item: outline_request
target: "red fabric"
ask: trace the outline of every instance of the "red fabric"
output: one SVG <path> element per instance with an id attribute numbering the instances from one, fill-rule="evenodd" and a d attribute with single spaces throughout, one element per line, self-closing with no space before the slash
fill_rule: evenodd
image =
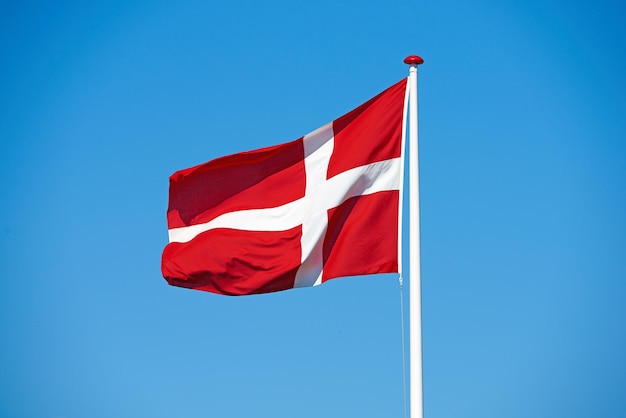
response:
<path id="1" fill-rule="evenodd" d="M 329 211 L 329 224 L 323 251 L 324 267 L 322 281 L 334 278 L 350 276 L 383 273 L 398 272 L 398 212 L 399 192 L 394 190 L 349 199 L 338 207 Z"/>
<path id="2" fill-rule="evenodd" d="M 304 154 L 302 139 L 288 143 L 223 157 L 194 167 L 178 171 L 170 177 L 169 209 L 167 215 L 169 229 L 173 228 L 192 225 L 209 221 L 220 214 L 245 209 L 279 206 L 304 196 L 305 187 Z"/>
<path id="3" fill-rule="evenodd" d="M 405 81 L 403 80 L 345 115 L 334 121 L 333 126 L 335 137 L 334 151 L 329 165 L 328 176 L 330 178 L 343 171 L 367 164 L 400 157 L 401 153 L 401 141 L 381 141 L 380 138 L 401 138 L 402 123 L 398 123 L 398 116 L 403 113 Z M 370 146 L 362 146 L 366 143 Z"/>
<path id="4" fill-rule="evenodd" d="M 163 255 L 163 273 L 170 284 L 178 286 L 228 295 L 239 295 L 271 292 L 289 289 L 293 287 L 295 275 L 300 263 L 301 256 L 300 247 L 301 228 L 295 228 L 290 230 L 277 232 L 242 231 L 229 229 L 217 229 L 204 232 L 194 239 L 192 243 L 171 243 L 166 246 Z"/>
<path id="5" fill-rule="evenodd" d="M 221 216 L 237 212 L 237 216 L 247 216 L 246 210 L 277 208 L 303 198 L 307 189 L 303 138 L 288 143 L 224 157 L 177 172 L 170 177 L 170 191 L 167 217 L 169 230 L 190 227 L 200 227 Z M 293 225 L 280 230 L 265 231 L 262 224 L 254 225 L 255 231 L 220 226 L 201 231 L 185 242 L 170 242 L 162 253 L 162 274 L 171 285 L 228 295 L 242 295 L 279 291 L 294 287 L 303 255 L 302 245 L 303 225 Z M 398 272 L 398 223 L 399 191 L 394 189 L 349 198 L 338 206 L 327 210 L 327 228 L 321 244 L 321 281 L 337 277 Z M 405 79 L 333 122 L 334 143 L 327 170 L 327 180 L 350 169 L 400 157 L 404 94 L 406 83 Z M 303 205 L 303 219 L 310 219 L 307 205 Z"/>

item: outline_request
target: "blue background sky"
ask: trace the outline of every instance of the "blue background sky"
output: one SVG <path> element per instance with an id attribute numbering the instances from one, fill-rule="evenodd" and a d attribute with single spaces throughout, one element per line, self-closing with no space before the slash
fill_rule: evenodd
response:
<path id="1" fill-rule="evenodd" d="M 0 416 L 36 418 L 123 417 L 403 417 L 399 297 L 397 277 L 386 275 L 335 280 L 319 287 L 251 297 L 231 298 L 167 286 L 160 273 L 160 254 L 167 240 L 166 212 L 169 174 L 219 156 L 293 140 L 338 117 L 408 74 L 403 57 L 417 53 L 427 61 L 420 68 L 420 136 L 422 223 L 425 417 L 625 417 L 626 409 L 626 60 L 625 10 L 621 1 L 360 1 L 263 1 L 13 2 L 0 6 Z"/>

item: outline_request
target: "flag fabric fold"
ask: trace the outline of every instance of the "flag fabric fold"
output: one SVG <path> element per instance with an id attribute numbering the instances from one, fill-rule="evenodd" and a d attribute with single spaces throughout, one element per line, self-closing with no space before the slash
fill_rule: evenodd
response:
<path id="1" fill-rule="evenodd" d="M 170 178 L 170 190 L 167 216 L 169 239 L 162 256 L 162 273 L 168 284 L 226 295 L 244 295 L 279 291 L 297 287 L 314 286 L 336 277 L 399 272 L 399 212 L 403 165 L 402 146 L 407 83 L 405 78 L 345 115 L 301 138 L 288 143 L 223 157 L 174 173 Z"/>

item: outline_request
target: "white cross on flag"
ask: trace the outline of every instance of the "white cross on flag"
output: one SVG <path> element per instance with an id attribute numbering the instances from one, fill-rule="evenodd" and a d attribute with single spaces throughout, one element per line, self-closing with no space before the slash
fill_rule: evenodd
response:
<path id="1" fill-rule="evenodd" d="M 399 272 L 400 193 L 403 169 L 403 134 L 408 82 L 404 79 L 340 118 L 297 140 L 284 144 L 223 157 L 173 174 L 170 178 L 168 218 L 169 242 L 162 255 L 162 274 L 171 285 L 229 295 L 242 295 L 279 291 L 297 287 L 314 286 L 336 277 Z"/>

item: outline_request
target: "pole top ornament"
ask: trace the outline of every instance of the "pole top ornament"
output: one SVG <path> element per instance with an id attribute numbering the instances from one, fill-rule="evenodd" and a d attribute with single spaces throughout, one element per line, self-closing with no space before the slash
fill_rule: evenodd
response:
<path id="1" fill-rule="evenodd" d="M 404 63 L 410 65 L 419 65 L 424 63 L 424 61 L 420 56 L 414 55 L 410 55 L 404 59 Z"/>

